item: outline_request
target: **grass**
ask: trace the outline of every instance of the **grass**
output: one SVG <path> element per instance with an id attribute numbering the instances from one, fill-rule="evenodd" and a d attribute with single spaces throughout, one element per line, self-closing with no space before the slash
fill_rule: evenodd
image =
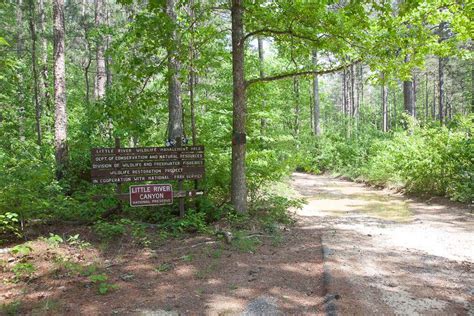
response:
<path id="1" fill-rule="evenodd" d="M 171 270 L 172 270 L 173 266 L 172 264 L 168 263 L 163 263 L 161 264 L 154 269 L 158 272 L 164 273 L 162 272 L 167 272 Z"/>

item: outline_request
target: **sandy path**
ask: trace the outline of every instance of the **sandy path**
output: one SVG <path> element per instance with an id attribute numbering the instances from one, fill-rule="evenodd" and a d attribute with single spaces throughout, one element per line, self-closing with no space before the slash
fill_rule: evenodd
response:
<path id="1" fill-rule="evenodd" d="M 474 277 L 472 268 L 474 264 L 474 219 L 471 210 L 452 204 L 421 203 L 390 192 L 372 189 L 360 184 L 329 177 L 295 173 L 292 178 L 292 185 L 299 195 L 305 197 L 308 202 L 303 209 L 298 211 L 300 224 L 306 229 L 322 229 L 322 235 L 327 275 L 328 304 L 326 309 L 329 314 L 403 314 L 474 315 Z"/>

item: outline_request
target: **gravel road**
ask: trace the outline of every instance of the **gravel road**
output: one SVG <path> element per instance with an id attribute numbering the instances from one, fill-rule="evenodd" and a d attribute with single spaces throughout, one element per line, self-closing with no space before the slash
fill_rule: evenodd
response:
<path id="1" fill-rule="evenodd" d="M 297 212 L 300 226 L 309 230 L 321 229 L 324 250 L 327 291 L 326 314 L 387 315 L 474 315 L 474 218 L 472 210 L 462 205 L 446 202 L 434 203 L 417 201 L 386 190 L 376 190 L 363 185 L 326 176 L 316 176 L 296 172 L 292 178 L 292 188 L 309 202 Z"/>

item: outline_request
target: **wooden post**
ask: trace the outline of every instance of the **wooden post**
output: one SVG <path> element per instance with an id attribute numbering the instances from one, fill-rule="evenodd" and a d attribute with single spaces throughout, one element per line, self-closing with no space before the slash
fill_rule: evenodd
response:
<path id="1" fill-rule="evenodd" d="M 185 213 L 184 197 L 179 197 L 179 213 L 180 217 L 184 217 Z M 181 137 L 177 137 L 176 140 L 176 146 L 178 147 L 182 147 L 182 139 Z M 181 191 L 183 190 L 183 180 L 178 180 L 178 190 Z"/>
<path id="2" fill-rule="evenodd" d="M 121 183 L 117 183 L 116 192 L 117 196 L 121 196 L 120 195 L 122 192 L 122 185 Z M 117 148 L 117 149 L 121 147 L 121 142 L 119 137 L 115 137 L 115 148 Z M 118 204 L 117 208 L 118 212 L 120 212 L 122 208 L 122 202 L 119 198 L 118 200 Z"/>

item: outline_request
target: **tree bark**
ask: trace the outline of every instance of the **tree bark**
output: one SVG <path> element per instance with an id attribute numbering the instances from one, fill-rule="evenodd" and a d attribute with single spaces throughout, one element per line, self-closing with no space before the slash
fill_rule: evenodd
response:
<path id="1" fill-rule="evenodd" d="M 246 135 L 245 131 L 246 119 L 246 109 L 244 71 L 244 44 L 243 21 L 244 8 L 243 7 L 243 0 L 232 0 L 231 17 L 232 15 L 232 54 L 233 76 L 233 123 L 232 146 L 231 194 L 231 200 L 234 207 L 237 212 L 247 212 L 247 194 L 245 158 L 246 152 Z"/>
<path id="2" fill-rule="evenodd" d="M 190 59 L 189 82 L 190 106 L 191 122 L 192 145 L 196 145 L 197 140 L 196 137 L 195 107 L 195 97 L 194 88 L 196 80 L 196 76 L 194 68 L 195 51 L 194 46 L 194 42 L 195 28 L 194 30 L 195 23 L 194 18 L 195 20 L 194 5 L 194 0 L 189 0 L 189 10 L 191 26 L 190 33 L 191 31 L 190 48 L 189 46 L 190 52 Z M 197 179 L 195 182 L 197 188 Z"/>
<path id="3" fill-rule="evenodd" d="M 296 78 L 293 79 L 294 100 L 294 137 L 298 139 L 300 127 L 300 97 L 299 84 L 299 80 Z"/>
<path id="4" fill-rule="evenodd" d="M 443 57 L 439 57 L 438 60 L 438 83 L 439 93 L 438 97 L 439 115 L 439 120 L 441 124 L 445 124 L 445 115 L 444 111 L 445 103 L 444 80 L 444 67 L 446 60 L 447 59 Z"/>
<path id="5" fill-rule="evenodd" d="M 41 118 L 42 112 L 41 105 L 39 101 L 38 80 L 37 66 L 36 47 L 37 38 L 36 34 L 35 19 L 36 15 L 35 12 L 34 0 L 28 0 L 30 14 L 29 17 L 29 25 L 32 43 L 31 46 L 32 74 L 33 78 L 33 83 L 35 110 L 35 118 L 37 137 L 37 143 L 40 147 L 42 144 L 42 139 Z"/>
<path id="6" fill-rule="evenodd" d="M 405 112 L 411 116 L 413 116 L 413 100 L 414 102 L 413 95 L 413 82 L 411 81 L 403 81 L 404 103 Z"/>
<path id="7" fill-rule="evenodd" d="M 428 122 L 429 120 L 429 99 L 428 82 L 428 73 L 426 70 L 425 77 L 425 121 Z"/>
<path id="8" fill-rule="evenodd" d="M 58 180 L 63 178 L 68 157 L 67 148 L 67 124 L 66 101 L 66 89 L 65 66 L 65 33 L 64 10 L 64 0 L 53 0 L 53 25 L 54 47 L 54 92 L 55 114 L 55 137 L 54 141 L 55 147 L 56 169 L 56 175 Z"/>
<path id="9" fill-rule="evenodd" d="M 19 128 L 18 126 L 19 137 L 20 141 L 25 141 L 25 105 L 24 86 L 24 82 L 22 70 L 20 69 L 17 75 L 18 76 L 17 95 L 19 108 L 18 111 L 19 113 L 18 120 Z M 23 39 L 24 41 L 23 26 L 23 0 L 17 0 L 16 13 L 17 32 L 16 51 L 18 59 L 21 59 L 23 54 L 24 46 Z"/>
<path id="10" fill-rule="evenodd" d="M 264 78 L 265 77 L 264 66 L 264 57 L 263 44 L 263 40 L 261 36 L 258 36 L 257 40 L 258 44 L 259 65 L 259 74 L 260 78 Z M 266 122 L 264 117 L 261 118 L 260 127 L 260 132 L 262 136 L 264 134 Z M 266 107 L 266 105 L 265 96 L 262 102 L 262 113 L 263 113 Z"/>
<path id="11" fill-rule="evenodd" d="M 105 50 L 102 36 L 99 36 L 96 42 L 96 73 L 94 93 L 95 101 L 100 100 L 105 96 L 106 80 L 107 82 L 106 67 L 104 53 Z M 104 23 L 105 19 L 105 15 L 104 0 L 95 0 L 95 24 L 96 28 L 100 28 Z"/>
<path id="12" fill-rule="evenodd" d="M 382 84 L 381 88 L 382 104 L 382 128 L 383 132 L 387 132 L 388 130 L 388 118 L 387 99 L 387 92 L 385 80 L 385 76 L 382 72 Z"/>
<path id="13" fill-rule="evenodd" d="M 347 84 L 346 75 L 346 70 L 344 67 L 342 75 L 342 93 L 343 113 L 346 114 L 347 112 L 347 87 L 346 82 Z"/>
<path id="14" fill-rule="evenodd" d="M 320 123 L 320 107 L 319 86 L 319 79 L 317 74 L 315 74 L 313 78 L 313 109 L 314 135 L 316 136 L 320 136 L 321 132 Z M 312 60 L 314 67 L 317 67 L 317 51 L 313 49 L 312 56 Z"/>
<path id="15" fill-rule="evenodd" d="M 175 27 L 177 17 L 175 12 L 176 8 L 176 4 L 175 0 L 166 0 L 166 12 L 173 24 L 170 36 L 172 40 L 172 47 L 167 47 L 168 53 L 168 108 L 169 112 L 168 131 L 168 141 L 172 142 L 178 138 L 183 137 L 183 110 L 181 100 L 181 84 L 179 79 L 180 63 L 177 56 L 177 52 L 175 47 L 178 47 L 178 42 L 177 33 Z"/>
<path id="16" fill-rule="evenodd" d="M 40 81 L 42 89 L 42 101 L 44 108 L 49 110 L 51 106 L 49 87 L 48 59 L 48 48 L 46 32 L 45 4 L 45 0 L 39 0 L 39 28 L 40 32 L 41 60 L 41 72 Z"/>
<path id="17" fill-rule="evenodd" d="M 353 63 L 350 67 L 350 92 L 351 112 L 351 116 L 354 117 L 355 115 L 355 76 L 354 65 Z"/>
<path id="18" fill-rule="evenodd" d="M 409 80 L 403 82 L 404 105 L 405 112 L 409 115 L 413 117 L 414 117 L 414 90 L 413 81 Z M 409 62 L 409 57 L 407 56 L 406 55 L 405 62 Z"/>

